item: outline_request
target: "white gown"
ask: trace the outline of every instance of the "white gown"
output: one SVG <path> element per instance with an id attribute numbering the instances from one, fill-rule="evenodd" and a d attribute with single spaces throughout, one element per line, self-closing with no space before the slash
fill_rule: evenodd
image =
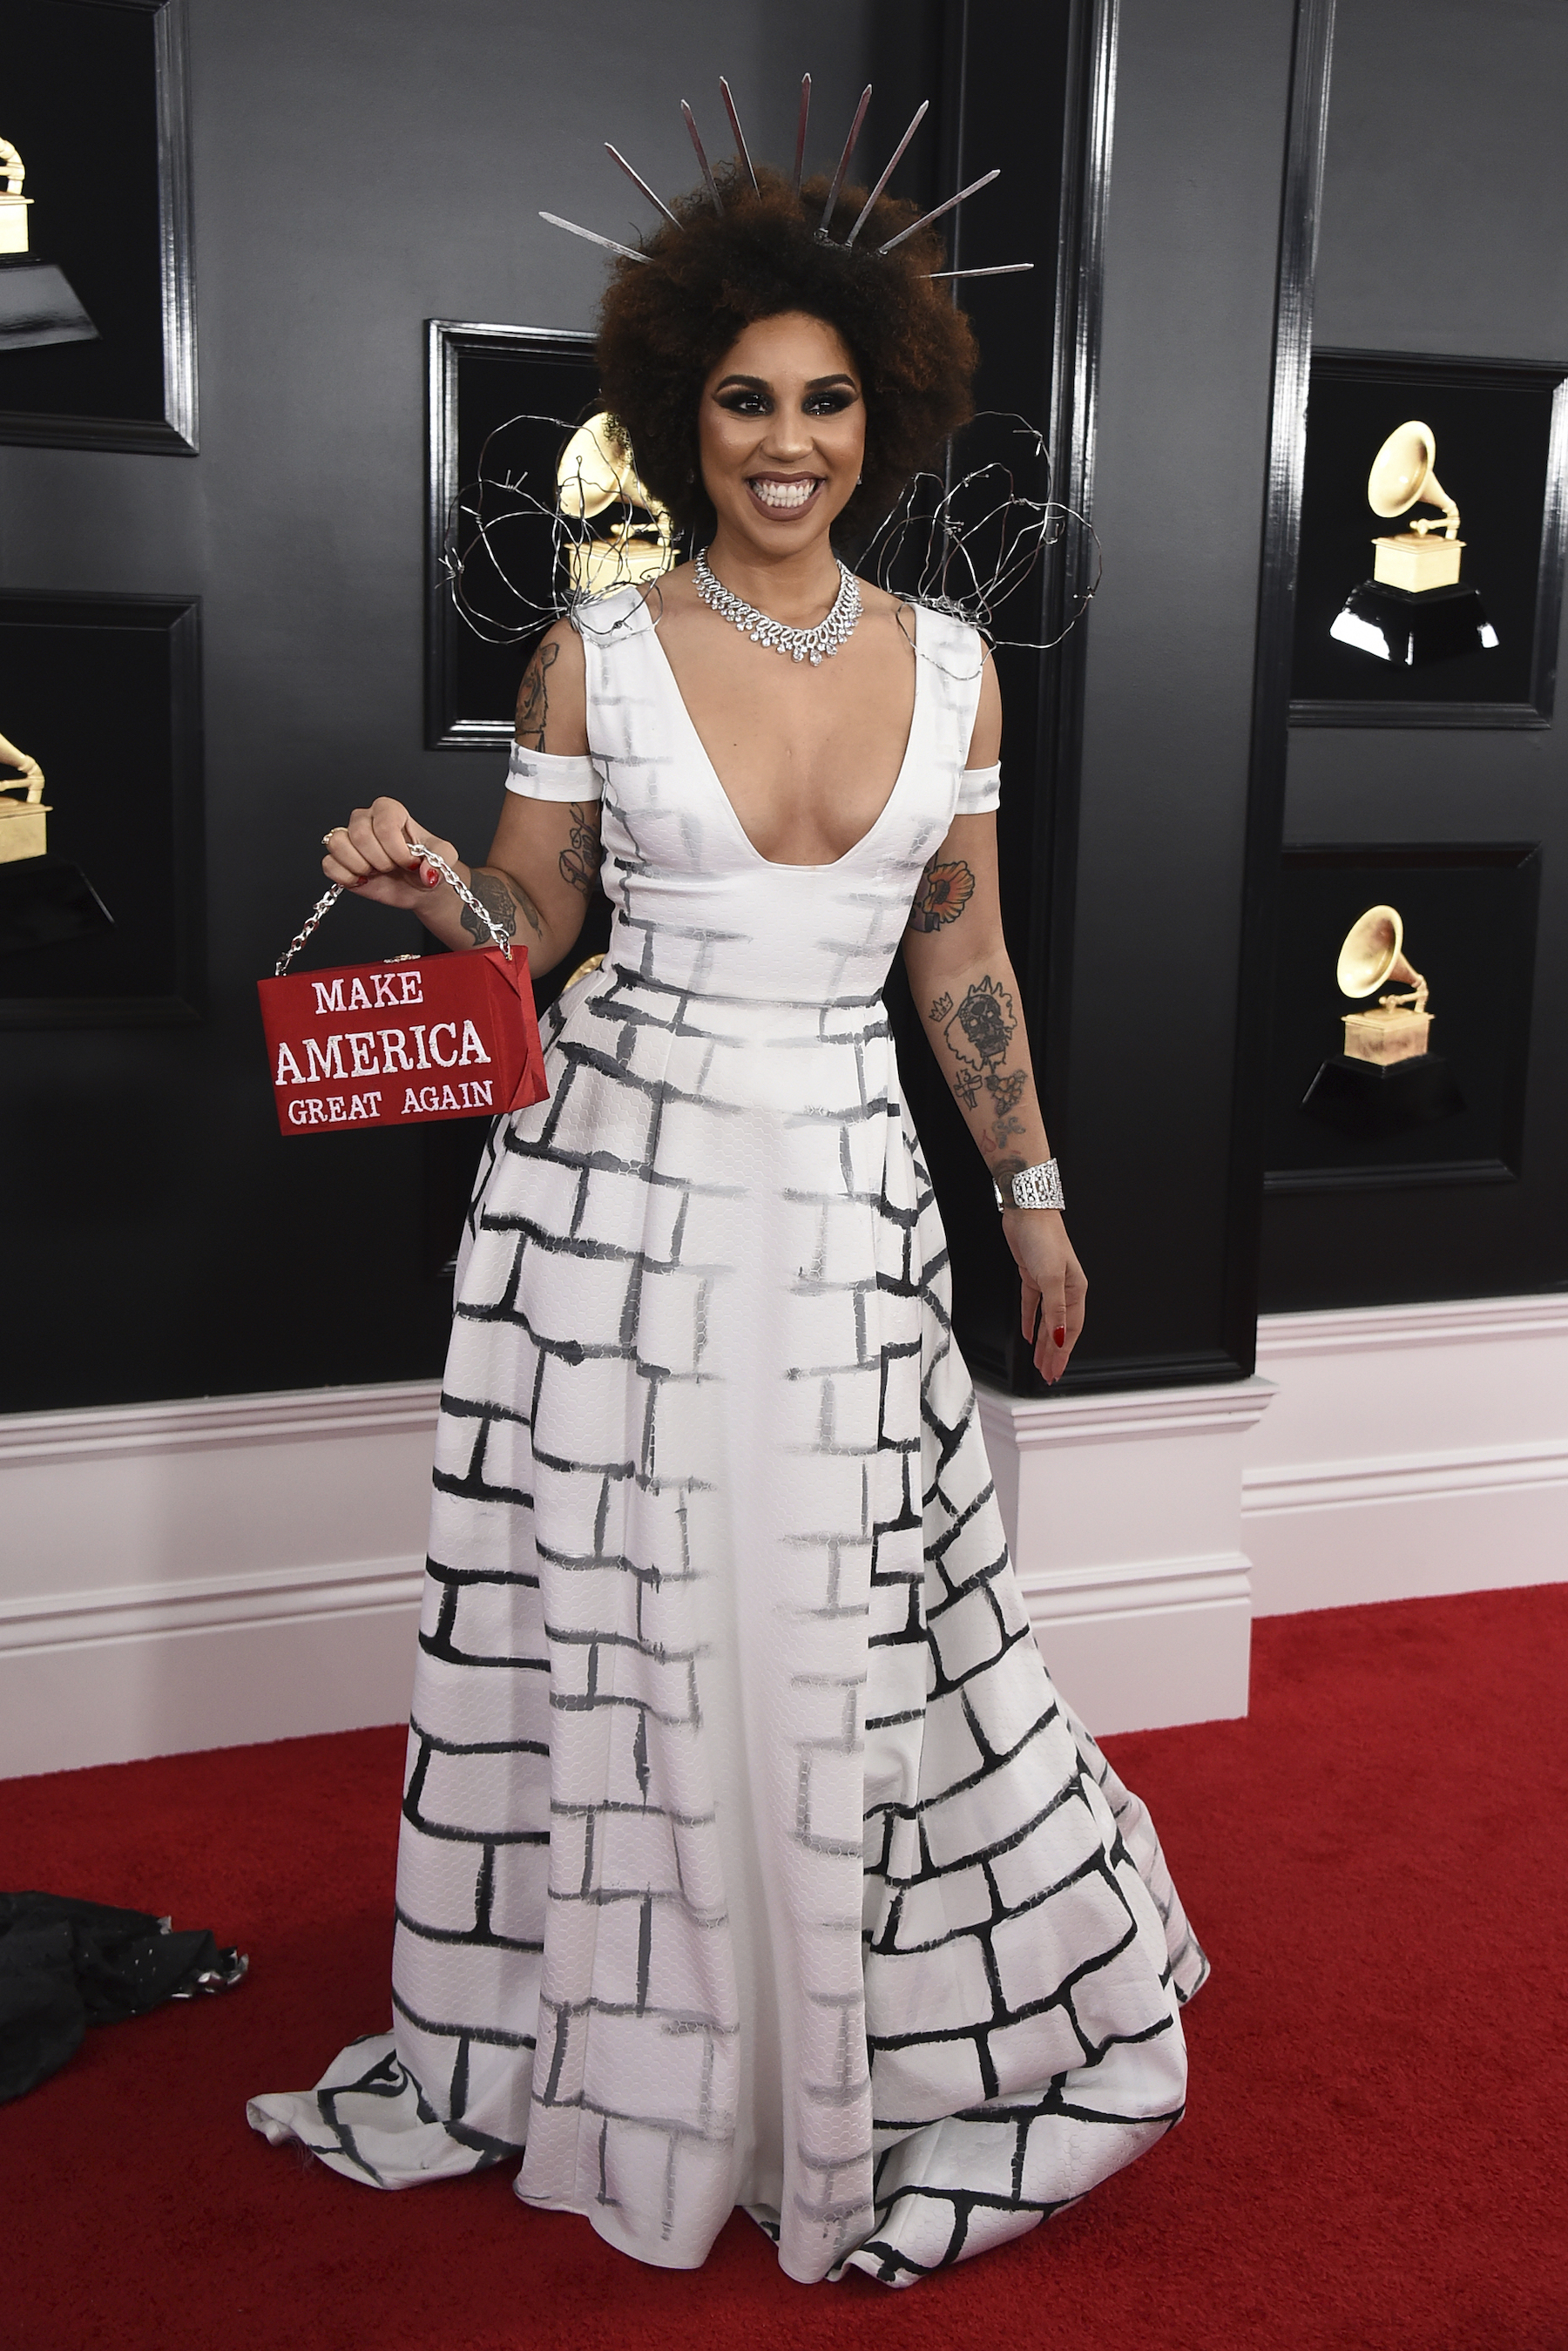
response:
<path id="1" fill-rule="evenodd" d="M 566 992 L 547 1021 L 549 1101 L 497 1124 L 469 1224 L 443 1399 L 398 1875 L 392 2030 L 347 2049 L 313 2092 L 254 2099 L 252 2125 L 374 2185 L 396 2187 L 523 2155 L 517 2192 L 530 2204 L 582 2213 L 611 2243 L 661 2266 L 696 2266 L 737 2202 L 774 2232 L 787 2273 L 811 2282 L 852 2264 L 897 2284 L 1030 2229 L 1151 2145 L 1182 2113 L 1186 2062 L 1178 2007 L 1206 1974 L 1148 1819 L 1047 1679 L 1009 1559 L 967 1374 L 950 1335 L 946 1239 L 900 1089 L 881 990 L 921 873 L 959 809 L 983 648 L 965 624 L 917 608 L 915 717 L 900 777 L 871 831 L 831 866 L 771 864 L 750 845 L 695 735 L 646 608 L 627 590 L 582 614 L 591 763 L 514 754 L 512 787 L 563 799 L 602 791 L 603 883 L 617 912 L 604 967 Z"/>

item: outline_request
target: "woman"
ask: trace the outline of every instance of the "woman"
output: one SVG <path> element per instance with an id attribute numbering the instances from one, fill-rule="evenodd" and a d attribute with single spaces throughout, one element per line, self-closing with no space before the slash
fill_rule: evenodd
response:
<path id="1" fill-rule="evenodd" d="M 301 2139 L 341 2170 L 392 2187 L 523 2153 L 519 2196 L 586 2214 L 602 2236 L 648 2262 L 695 2266 L 737 2201 L 771 2230 L 789 2274 L 811 2281 L 855 2265 L 896 2284 L 1025 2230 L 1126 2161 L 1180 2116 L 1186 2069 L 1178 2007 L 1205 1974 L 1148 1821 L 1046 1679 L 1008 1557 L 967 1373 L 949 1338 L 945 1240 L 901 1096 L 880 988 L 899 942 L 934 1049 L 997 1183 L 1038 1196 L 1050 1155 L 998 917 L 994 825 L 1001 710 L 986 648 L 967 623 L 848 579 L 831 540 L 875 514 L 968 407 L 968 328 L 928 278 L 939 251 L 928 231 L 880 256 L 910 212 L 879 202 L 863 247 L 841 242 L 863 199 L 845 193 L 828 244 L 812 235 L 826 192 L 763 174 L 757 192 L 734 174 L 620 266 L 604 305 L 601 381 L 648 484 L 706 551 L 647 590 L 622 589 L 549 631 L 524 679 L 506 805 L 487 863 L 470 872 L 399 802 L 382 798 L 329 835 L 326 874 L 468 946 L 484 928 L 446 886 L 426 887 L 410 841 L 435 845 L 540 972 L 570 955 L 600 879 L 616 911 L 604 966 L 568 987 L 547 1021 L 550 1100 L 497 1125 L 468 1225 L 443 1405 L 399 1875 L 394 2032 L 345 2051 L 315 2094 L 253 2102 L 256 2128 Z M 1056 1208 L 1003 1207 L 1039 1370 L 1058 1379 L 1082 1329 L 1085 1284 Z"/>

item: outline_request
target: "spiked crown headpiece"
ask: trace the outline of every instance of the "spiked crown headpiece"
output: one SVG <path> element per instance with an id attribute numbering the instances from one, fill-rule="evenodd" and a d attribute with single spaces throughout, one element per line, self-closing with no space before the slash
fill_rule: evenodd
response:
<path id="1" fill-rule="evenodd" d="M 829 188 L 817 238 L 823 244 L 833 243 L 829 232 L 872 96 L 871 84 L 862 93 Z M 901 229 L 873 250 L 883 256 L 948 214 L 1000 175 L 997 166 Z M 924 100 L 841 243 L 845 249 L 852 246 L 884 191 L 930 106 Z M 633 263 L 646 263 L 651 257 L 645 253 L 542 209 L 539 215 L 548 223 Z M 719 86 L 734 138 L 737 168 L 758 193 L 759 184 L 729 85 L 722 76 Z M 691 107 L 682 100 L 682 112 L 695 150 L 707 196 L 716 213 L 724 214 L 723 195 L 705 150 Z M 793 194 L 800 197 L 810 104 L 811 76 L 803 76 L 791 183 Z M 605 141 L 607 152 L 674 228 L 685 225 L 612 143 Z M 925 272 L 930 278 L 949 280 L 1014 274 L 1033 268 L 1030 262 Z"/>

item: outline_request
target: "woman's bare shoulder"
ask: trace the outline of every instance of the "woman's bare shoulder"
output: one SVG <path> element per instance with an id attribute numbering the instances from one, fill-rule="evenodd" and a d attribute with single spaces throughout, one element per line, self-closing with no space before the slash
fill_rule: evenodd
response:
<path id="1" fill-rule="evenodd" d="M 579 757 L 588 751 L 586 726 L 586 667 L 580 634 L 568 620 L 553 622 L 539 642 L 525 671 L 517 695 L 515 739 L 528 750 Z"/>
<path id="2" fill-rule="evenodd" d="M 891 593 L 857 573 L 854 577 L 862 600 L 862 615 L 877 622 L 891 622 L 897 624 L 907 616 L 907 604 L 904 599 Z"/>
<path id="3" fill-rule="evenodd" d="M 681 610 L 697 605 L 693 564 L 685 560 L 637 585 L 637 592 L 656 626 L 667 609 Z"/>

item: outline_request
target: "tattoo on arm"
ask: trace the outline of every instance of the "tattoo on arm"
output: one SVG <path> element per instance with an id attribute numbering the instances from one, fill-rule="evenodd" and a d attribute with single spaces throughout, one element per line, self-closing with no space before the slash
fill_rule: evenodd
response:
<path id="1" fill-rule="evenodd" d="M 944 1041 L 956 1061 L 967 1086 L 977 1089 L 1004 1063 L 1018 1024 L 1011 995 L 988 976 L 971 985 L 942 1029 Z"/>
<path id="2" fill-rule="evenodd" d="M 934 1026 L 946 1022 L 954 1011 L 954 998 L 949 991 L 942 991 L 932 1002 L 926 1015 L 927 1020 Z M 953 1090 L 963 1106 L 969 1111 L 977 1107 L 977 1092 L 967 1076 L 961 1074 L 953 1083 Z"/>
<path id="3" fill-rule="evenodd" d="M 970 867 L 962 861 L 939 862 L 935 856 L 925 863 L 914 899 L 907 928 L 917 933 L 932 933 L 958 919 L 975 889 L 975 880 Z"/>
<path id="4" fill-rule="evenodd" d="M 486 869 L 474 869 L 470 875 L 469 889 L 494 920 L 497 928 L 508 940 L 516 935 L 517 913 L 521 913 L 537 937 L 543 937 L 539 914 L 526 893 L 499 874 Z M 463 904 L 460 914 L 461 925 L 481 946 L 494 944 L 487 928 L 472 908 Z"/>
<path id="5" fill-rule="evenodd" d="M 1022 1170 L 1028 1162 L 1021 1155 L 1006 1155 L 1009 1144 L 1027 1131 L 1025 1120 L 1013 1114 L 1020 1103 L 1029 1081 L 1024 1071 L 998 1071 L 988 1073 L 981 1082 L 992 1103 L 992 1122 L 977 1138 L 983 1155 L 992 1163 L 992 1173 L 1003 1180 Z"/>
<path id="6" fill-rule="evenodd" d="M 559 647 L 553 643 L 544 643 L 525 671 L 517 698 L 515 733 L 517 740 L 526 747 L 543 752 L 548 716 L 548 673 L 558 658 Z"/>
<path id="7" fill-rule="evenodd" d="M 591 899 L 603 854 L 599 833 L 600 816 L 596 808 L 573 804 L 570 810 L 570 827 L 569 846 L 559 853 L 559 869 L 562 879 L 587 899 Z"/>
<path id="8" fill-rule="evenodd" d="M 949 1081 L 954 1094 L 966 1112 L 978 1109 L 983 1095 L 989 1097 L 993 1123 L 979 1138 L 981 1150 L 988 1155 L 1024 1129 L 1023 1122 L 1013 1115 L 1021 1102 L 1028 1081 L 1026 1072 L 1005 1068 L 1019 1023 L 1012 995 L 988 974 L 970 986 L 956 1008 L 952 995 L 945 991 L 931 1003 L 926 1018 L 940 1032 L 942 1044 L 956 1067 Z"/>

